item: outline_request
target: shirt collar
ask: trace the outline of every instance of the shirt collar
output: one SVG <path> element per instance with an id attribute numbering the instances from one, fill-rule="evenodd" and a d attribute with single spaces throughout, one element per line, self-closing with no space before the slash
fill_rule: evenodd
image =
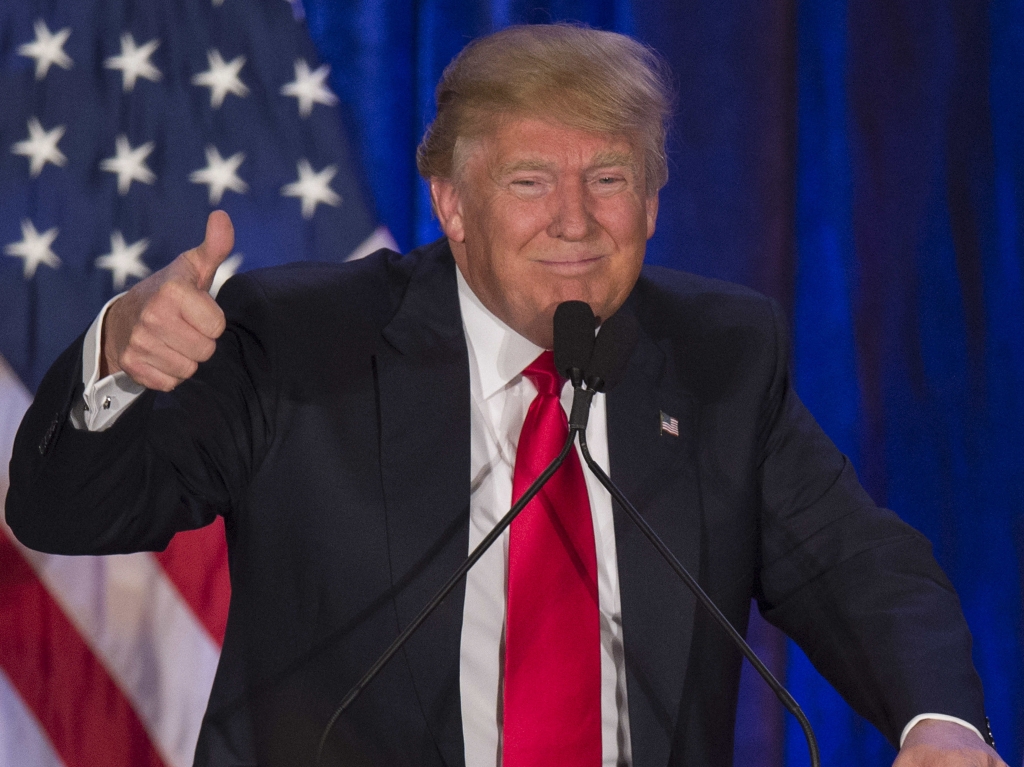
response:
<path id="1" fill-rule="evenodd" d="M 464 329 L 467 337 L 470 354 L 474 356 L 480 379 L 482 396 L 486 399 L 505 387 L 520 375 L 525 368 L 544 350 L 513 330 L 486 308 L 467 283 L 460 269 L 456 269 L 460 307 Z"/>

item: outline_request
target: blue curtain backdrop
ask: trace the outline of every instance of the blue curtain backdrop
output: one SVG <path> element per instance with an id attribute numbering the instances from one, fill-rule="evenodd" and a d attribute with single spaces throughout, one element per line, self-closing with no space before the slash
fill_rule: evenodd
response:
<path id="1" fill-rule="evenodd" d="M 331 71 L 352 142 L 361 154 L 368 197 L 404 249 L 439 235 L 412 160 L 415 146 L 432 113 L 433 88 L 445 64 L 471 38 L 506 25 L 569 20 L 632 34 L 661 51 L 674 67 L 680 97 L 671 142 L 671 181 L 662 194 L 658 232 L 649 247 L 649 261 L 742 282 L 774 296 L 790 312 L 795 343 L 794 370 L 802 396 L 835 441 L 851 456 L 872 496 L 926 533 L 960 594 L 975 637 L 975 662 L 984 679 L 993 728 L 1004 759 L 1021 765 L 1024 730 L 1022 690 L 1022 568 L 1024 523 L 1024 4 L 1019 0 L 741 0 L 720 4 L 686 0 L 304 0 L 312 34 Z M 826 765 L 890 764 L 893 751 L 828 688 L 799 651 L 755 619 L 751 634 L 807 710 L 821 741 Z M 739 765 L 801 765 L 807 762 L 802 738 L 759 682 L 745 679 L 736 749 Z"/>

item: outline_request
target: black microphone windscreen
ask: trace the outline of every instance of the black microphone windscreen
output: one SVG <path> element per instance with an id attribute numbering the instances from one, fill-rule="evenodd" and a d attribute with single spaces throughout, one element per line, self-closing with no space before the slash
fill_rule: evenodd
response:
<path id="1" fill-rule="evenodd" d="M 556 309 L 553 322 L 554 340 L 554 362 L 557 370 L 568 378 L 572 378 L 573 368 L 580 373 L 588 369 L 595 341 L 595 319 L 591 307 L 587 303 L 580 301 L 568 301 L 560 304 Z"/>
<path id="2" fill-rule="evenodd" d="M 619 311 L 603 323 L 596 338 L 587 374 L 587 385 L 600 390 L 612 389 L 620 380 L 639 337 L 639 326 L 633 315 L 625 311 Z"/>

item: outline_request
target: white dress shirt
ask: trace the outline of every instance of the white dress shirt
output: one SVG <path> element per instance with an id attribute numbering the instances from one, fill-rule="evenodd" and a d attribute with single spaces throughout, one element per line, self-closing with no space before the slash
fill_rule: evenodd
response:
<path id="1" fill-rule="evenodd" d="M 543 350 L 504 324 L 479 301 L 457 269 L 460 308 L 469 351 L 471 419 L 471 451 L 469 551 L 477 545 L 511 506 L 512 475 L 519 434 L 536 389 L 521 373 Z M 508 531 L 467 574 L 460 656 L 461 708 L 467 767 L 501 767 L 501 723 L 500 710 L 506 592 Z M 601 690 L 603 767 L 630 766 L 631 754 L 618 575 L 611 498 L 584 465 L 584 474 L 592 512 L 597 557 L 601 642 Z M 99 432 L 112 426 L 119 414 L 145 390 L 122 371 L 99 379 L 100 331 L 107 308 L 120 296 L 116 296 L 105 305 L 88 330 L 83 345 L 83 399 L 72 408 L 70 419 L 76 428 Z M 593 400 L 587 434 L 591 455 L 610 475 L 605 398 L 600 393 Z M 970 723 L 944 714 L 923 713 L 909 721 L 901 734 L 901 746 L 911 728 L 924 718 L 948 721 L 967 727 L 983 739 L 981 733 Z M 572 386 L 564 386 L 560 400 L 568 414 L 572 399 Z"/>
<path id="2" fill-rule="evenodd" d="M 537 388 L 521 372 L 544 350 L 511 329 L 484 307 L 459 273 L 459 300 L 469 353 L 471 418 L 471 462 L 469 550 L 475 547 L 511 507 L 513 470 L 519 435 Z M 507 576 L 508 530 L 467 575 L 460 658 L 460 691 L 467 767 L 494 767 L 501 764 L 501 699 Z M 601 693 L 603 766 L 608 767 L 631 764 L 620 602 L 611 497 L 587 468 L 580 455 L 589 496 L 595 536 L 601 630 Z M 605 399 L 600 393 L 593 400 L 587 434 L 591 454 L 605 471 L 609 471 Z M 571 407 L 573 388 L 566 384 L 560 398 L 567 415 Z"/>

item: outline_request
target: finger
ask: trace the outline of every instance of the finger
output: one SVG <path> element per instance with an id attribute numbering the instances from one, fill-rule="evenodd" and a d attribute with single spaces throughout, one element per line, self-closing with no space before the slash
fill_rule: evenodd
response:
<path id="1" fill-rule="evenodd" d="M 179 316 L 173 320 L 155 327 L 151 328 L 158 341 L 162 342 L 169 348 L 187 358 L 199 362 L 206 361 L 211 357 L 216 349 L 216 343 L 214 339 L 202 333 Z"/>
<path id="2" fill-rule="evenodd" d="M 209 339 L 216 339 L 223 333 L 226 323 L 224 312 L 216 302 L 208 293 L 196 291 L 184 296 L 180 304 L 180 316 L 187 323 Z"/>
<path id="3" fill-rule="evenodd" d="M 199 246 L 181 255 L 189 262 L 195 274 L 197 287 L 204 291 L 209 290 L 217 269 L 230 254 L 234 245 L 234 232 L 231 220 L 226 211 L 214 210 L 208 217 L 204 241 Z"/>
<path id="4" fill-rule="evenodd" d="M 153 368 L 145 368 L 139 375 L 139 377 L 132 376 L 133 380 L 148 389 L 166 392 L 172 391 L 181 383 L 183 379 L 179 379 L 161 372 Z"/>
<path id="5" fill-rule="evenodd" d="M 144 328 L 137 328 L 133 333 L 131 342 L 121 358 L 120 365 L 134 380 L 150 388 L 158 388 L 166 391 L 168 383 L 173 387 L 194 374 L 198 366 L 198 362 L 169 347 L 148 330 Z M 150 385 L 156 381 L 159 385 Z M 167 378 L 174 379 L 168 382 Z"/>

